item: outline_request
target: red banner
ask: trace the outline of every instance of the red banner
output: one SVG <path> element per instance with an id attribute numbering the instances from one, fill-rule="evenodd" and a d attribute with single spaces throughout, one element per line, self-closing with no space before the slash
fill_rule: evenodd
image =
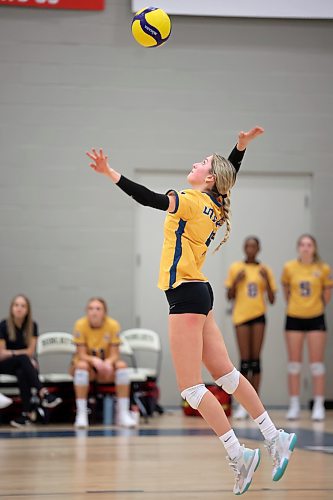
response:
<path id="1" fill-rule="evenodd" d="M 28 7 L 32 7 L 54 9 L 63 9 L 86 10 L 103 10 L 105 5 L 105 0 L 0 0 L 0 5 L 13 6 Z"/>

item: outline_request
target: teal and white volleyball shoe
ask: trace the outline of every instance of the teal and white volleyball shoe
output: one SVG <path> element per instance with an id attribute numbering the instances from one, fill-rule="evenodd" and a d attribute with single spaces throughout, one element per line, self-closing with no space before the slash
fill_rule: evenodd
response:
<path id="1" fill-rule="evenodd" d="M 260 462 L 260 449 L 253 449 L 255 450 L 245 448 L 243 444 L 239 457 L 232 460 L 227 456 L 227 460 L 234 473 L 235 477 L 235 482 L 233 490 L 234 494 L 239 495 L 243 494 L 247 491 L 251 484 L 254 473 L 258 467 Z"/>
<path id="2" fill-rule="evenodd" d="M 288 433 L 281 429 L 280 429 L 275 437 L 271 440 L 265 440 L 265 446 L 273 461 L 273 466 L 272 477 L 273 481 L 277 481 L 281 479 L 287 467 L 294 449 L 297 441 L 297 437 L 295 433 Z"/>

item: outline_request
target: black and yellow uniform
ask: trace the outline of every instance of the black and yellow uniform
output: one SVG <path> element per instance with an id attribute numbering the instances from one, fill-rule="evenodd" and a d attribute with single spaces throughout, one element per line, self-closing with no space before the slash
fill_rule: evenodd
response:
<path id="1" fill-rule="evenodd" d="M 231 288 L 237 276 L 241 271 L 245 271 L 245 277 L 237 286 L 232 318 L 235 325 L 239 325 L 258 319 L 262 320 L 266 309 L 266 303 L 265 299 L 266 285 L 265 279 L 260 275 L 260 269 L 263 268 L 266 270 L 271 289 L 274 293 L 276 290 L 275 280 L 272 271 L 268 266 L 257 263 L 248 263 L 240 261 L 234 263 L 230 266 L 225 284 L 226 288 Z"/>
<path id="2" fill-rule="evenodd" d="M 207 315 L 213 305 L 213 293 L 207 279 L 201 271 L 205 258 L 208 246 L 214 238 L 218 229 L 223 223 L 220 200 L 210 194 L 191 189 L 187 189 L 179 192 L 172 190 L 165 194 L 156 193 L 143 186 L 128 179 L 122 175 L 117 183 L 118 187 L 140 204 L 165 211 L 169 209 L 169 193 L 173 193 L 176 198 L 176 206 L 174 212 L 167 215 L 164 227 L 164 241 L 160 265 L 158 287 L 166 292 L 171 314 L 179 314 L 188 312 Z M 228 158 L 234 167 L 236 174 L 239 170 L 246 150 L 239 151 L 236 146 L 232 151 Z"/>
<path id="3" fill-rule="evenodd" d="M 323 289 L 333 287 L 333 280 L 330 267 L 326 262 L 317 262 L 310 264 L 304 264 L 298 260 L 287 261 L 284 267 L 281 280 L 283 285 L 288 287 L 289 291 L 289 295 L 287 307 L 287 313 L 286 330 L 292 330 L 307 331 L 314 330 L 326 330 L 324 315 L 325 305 L 323 299 Z"/>
<path id="4" fill-rule="evenodd" d="M 224 221 L 221 217 L 221 204 L 212 195 L 191 189 L 187 189 L 179 192 L 172 191 L 176 198 L 176 206 L 174 211 L 166 216 L 164 227 L 164 240 L 160 264 L 158 287 L 163 290 L 172 289 L 187 281 L 208 282 L 201 270 L 204 262 L 208 247 L 215 236 L 217 231 Z"/>
<path id="5" fill-rule="evenodd" d="M 113 345 L 119 345 L 120 343 L 119 335 L 120 329 L 120 324 L 108 315 L 104 320 L 102 327 L 96 328 L 91 327 L 87 317 L 83 317 L 76 321 L 73 332 L 74 338 L 74 343 L 78 345 L 85 345 L 88 355 L 94 355 L 104 359 L 108 357 L 110 353 L 110 347 Z"/>

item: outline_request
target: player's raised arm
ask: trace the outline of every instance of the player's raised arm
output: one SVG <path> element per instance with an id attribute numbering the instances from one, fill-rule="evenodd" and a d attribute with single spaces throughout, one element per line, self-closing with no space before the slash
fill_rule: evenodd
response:
<path id="1" fill-rule="evenodd" d="M 108 177 L 121 189 L 128 195 L 132 197 L 136 201 L 142 205 L 147 206 L 164 211 L 173 211 L 175 207 L 175 201 L 174 196 L 154 192 L 142 185 L 130 180 L 113 169 L 112 169 L 108 163 L 108 157 L 104 154 L 102 149 L 99 150 L 99 154 L 95 149 L 93 149 L 85 154 L 94 161 L 89 165 L 95 172 L 100 173 Z"/>
<path id="2" fill-rule="evenodd" d="M 228 160 L 232 163 L 238 173 L 240 168 L 246 149 L 249 143 L 257 137 L 263 134 L 265 130 L 261 127 L 257 126 L 246 132 L 241 131 L 238 136 L 238 140 L 236 145 L 230 154 Z"/>
<path id="3" fill-rule="evenodd" d="M 86 152 L 86 154 L 93 162 L 89 165 L 95 172 L 100 173 L 108 177 L 115 183 L 119 182 L 121 174 L 111 168 L 108 162 L 108 156 L 105 155 L 101 148 L 98 153 L 93 147 L 90 152 Z"/>

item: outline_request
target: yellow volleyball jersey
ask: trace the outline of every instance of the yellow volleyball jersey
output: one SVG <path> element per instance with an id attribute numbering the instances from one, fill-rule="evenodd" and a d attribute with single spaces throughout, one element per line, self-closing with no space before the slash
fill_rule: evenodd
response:
<path id="1" fill-rule="evenodd" d="M 176 198 L 176 206 L 174 212 L 167 214 L 164 226 L 164 240 L 160 264 L 158 287 L 163 290 L 174 288 L 187 281 L 208 281 L 201 270 L 206 256 L 208 246 L 214 238 L 217 231 L 223 222 L 221 218 L 221 205 L 212 195 L 191 189 L 188 189 L 178 192 L 172 190 Z"/>
<path id="2" fill-rule="evenodd" d="M 299 318 L 310 318 L 319 316 L 324 313 L 325 306 L 323 300 L 323 292 L 324 288 L 333 286 L 333 281 L 330 266 L 324 262 L 320 262 L 309 264 L 304 264 L 297 260 L 287 261 L 283 269 L 282 278 L 282 284 L 288 286 L 290 292 L 287 307 L 287 315 Z"/>
<path id="3" fill-rule="evenodd" d="M 266 285 L 264 278 L 260 275 L 260 269 L 263 267 L 267 272 L 270 285 L 272 290 L 276 292 L 276 285 L 274 276 L 271 269 L 267 266 L 263 264 L 253 263 L 247 263 L 240 261 L 234 263 L 230 266 L 225 284 L 227 288 L 231 287 L 239 272 L 244 270 L 245 274 L 245 278 L 237 285 L 232 318 L 235 325 L 241 324 L 261 316 L 266 312 L 266 301 L 265 299 Z"/>
<path id="4" fill-rule="evenodd" d="M 73 332 L 74 338 L 74 343 L 79 344 L 83 344 L 86 346 L 88 355 L 93 354 L 100 357 L 108 357 L 111 345 L 119 345 L 120 343 L 119 335 L 120 329 L 120 324 L 115 320 L 107 316 L 104 321 L 103 325 L 99 328 L 92 328 L 90 325 L 87 317 L 83 317 L 76 321 Z"/>

